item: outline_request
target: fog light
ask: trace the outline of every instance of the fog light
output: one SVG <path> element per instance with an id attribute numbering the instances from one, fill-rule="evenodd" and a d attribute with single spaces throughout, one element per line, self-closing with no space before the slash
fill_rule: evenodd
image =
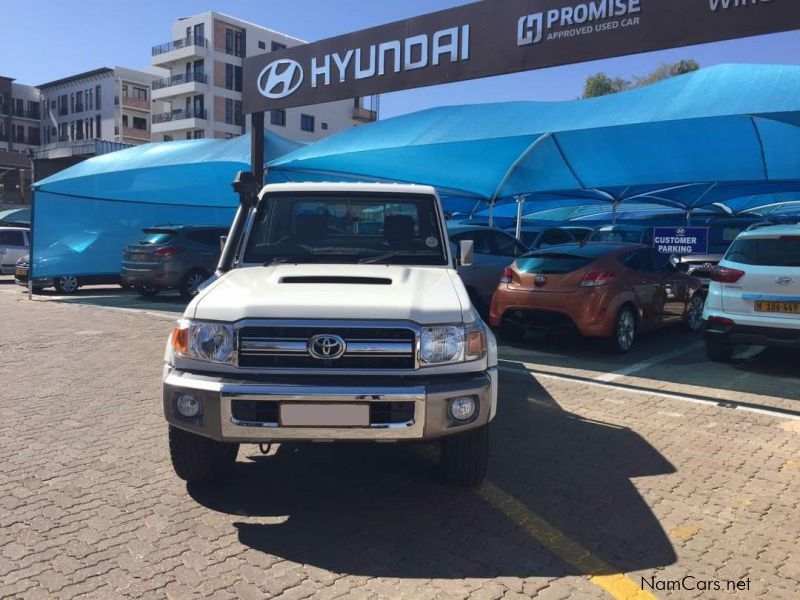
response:
<path id="1" fill-rule="evenodd" d="M 190 394 L 182 394 L 177 397 L 176 406 L 178 413 L 185 418 L 195 418 L 200 412 L 201 405 L 199 399 Z"/>
<path id="2" fill-rule="evenodd" d="M 470 396 L 465 397 L 460 397 L 452 399 L 450 403 L 450 413 L 457 421 L 466 421 L 472 418 L 476 412 L 477 404 L 474 397 Z"/>

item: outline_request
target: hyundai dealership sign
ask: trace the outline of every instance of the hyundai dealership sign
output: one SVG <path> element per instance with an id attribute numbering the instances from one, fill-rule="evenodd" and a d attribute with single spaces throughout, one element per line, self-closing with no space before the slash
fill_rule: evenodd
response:
<path id="1" fill-rule="evenodd" d="M 703 254 L 708 254 L 709 238 L 709 228 L 705 227 L 678 227 L 660 228 L 658 227 L 654 229 L 654 247 L 659 253 L 671 255 L 673 254 L 682 256 L 686 255 Z"/>
<path id="2" fill-rule="evenodd" d="M 244 108 L 245 113 L 311 104 L 598 59 L 800 28 L 800 0 L 486 0 L 312 43 L 247 58 L 244 63 Z"/>

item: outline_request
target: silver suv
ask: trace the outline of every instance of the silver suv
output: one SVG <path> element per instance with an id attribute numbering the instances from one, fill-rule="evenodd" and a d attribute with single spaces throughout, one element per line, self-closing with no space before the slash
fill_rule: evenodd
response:
<path id="1" fill-rule="evenodd" d="M 17 261 L 29 253 L 30 235 L 28 228 L 16 227 L 0 227 L 0 274 L 14 274 Z"/>

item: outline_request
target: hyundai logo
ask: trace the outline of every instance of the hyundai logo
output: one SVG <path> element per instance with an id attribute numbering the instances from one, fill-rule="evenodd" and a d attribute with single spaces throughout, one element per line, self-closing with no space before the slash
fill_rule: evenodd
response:
<path id="1" fill-rule="evenodd" d="M 547 277 L 543 275 L 539 274 L 537 274 L 534 280 L 535 285 L 537 286 L 541 286 L 545 285 L 547 281 Z"/>
<path id="2" fill-rule="evenodd" d="M 308 352 L 312 357 L 322 360 L 334 360 L 339 358 L 346 352 L 346 342 L 340 336 L 327 334 L 322 334 L 311 337 L 308 342 L 307 347 Z"/>
<path id="3" fill-rule="evenodd" d="M 272 99 L 279 99 L 287 97 L 296 91 L 301 85 L 304 78 L 304 74 L 302 66 L 296 61 L 289 59 L 279 59 L 268 64 L 261 72 L 258 77 L 257 86 L 261 94 L 267 98 Z"/>
<path id="4" fill-rule="evenodd" d="M 787 286 L 791 285 L 794 281 L 793 278 L 789 277 L 780 277 L 775 280 L 778 285 Z"/>

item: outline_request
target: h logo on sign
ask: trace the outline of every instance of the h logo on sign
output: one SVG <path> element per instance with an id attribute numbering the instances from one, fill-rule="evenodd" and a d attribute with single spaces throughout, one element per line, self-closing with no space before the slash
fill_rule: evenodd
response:
<path id="1" fill-rule="evenodd" d="M 259 74 L 257 86 L 261 94 L 266 97 L 272 99 L 279 99 L 287 97 L 296 91 L 302 83 L 304 78 L 304 74 L 302 66 L 296 61 L 288 59 L 280 59 L 268 64 Z"/>
<path id="2" fill-rule="evenodd" d="M 518 46 L 534 45 L 542 41 L 543 33 L 543 13 L 540 12 L 535 14 L 527 15 L 520 18 L 518 22 Z"/>

